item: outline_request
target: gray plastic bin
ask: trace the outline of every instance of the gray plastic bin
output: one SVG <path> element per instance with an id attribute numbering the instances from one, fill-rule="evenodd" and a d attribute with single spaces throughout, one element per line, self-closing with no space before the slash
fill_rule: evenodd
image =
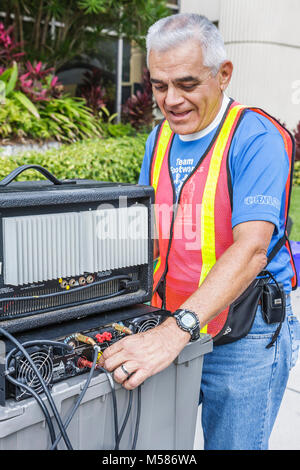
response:
<path id="1" fill-rule="evenodd" d="M 209 335 L 204 335 L 196 342 L 188 344 L 173 363 L 166 369 L 145 381 L 141 388 L 141 411 L 139 431 L 136 449 L 151 450 L 193 449 L 197 415 L 200 383 L 202 372 L 203 356 L 212 350 L 212 341 Z M 115 445 L 112 392 L 106 374 L 96 372 L 81 403 L 68 428 L 67 432 L 74 450 L 113 450 Z M 49 430 L 43 414 L 35 399 L 31 398 L 18 402 L 10 398 L 4 407 L 0 407 L 0 450 L 45 450 L 50 448 L 51 444 Z M 56 384 L 52 390 L 52 396 L 64 423 L 84 385 L 87 373 Z M 133 393 L 133 402 L 130 417 L 119 447 L 120 450 L 130 450 L 133 442 L 137 412 L 137 389 Z M 116 383 L 116 394 L 119 424 L 119 429 L 126 414 L 129 393 Z M 58 449 L 66 449 L 65 444 L 61 439 Z M 57 426 L 54 420 L 56 433 L 58 433 Z"/>

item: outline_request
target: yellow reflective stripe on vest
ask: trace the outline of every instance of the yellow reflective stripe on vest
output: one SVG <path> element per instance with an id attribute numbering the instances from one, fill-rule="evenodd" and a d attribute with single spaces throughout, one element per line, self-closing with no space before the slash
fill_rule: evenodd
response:
<path id="1" fill-rule="evenodd" d="M 162 164 L 170 139 L 172 135 L 172 131 L 170 128 L 168 121 L 165 120 L 162 124 L 162 126 L 159 138 L 157 147 L 155 160 L 154 164 L 152 180 L 151 184 L 155 191 L 156 192 L 159 177 Z M 158 260 L 154 269 L 153 276 L 157 272 L 160 267 L 161 263 L 161 257 L 159 256 Z"/>
<path id="2" fill-rule="evenodd" d="M 172 130 L 170 128 L 168 121 L 164 121 L 162 125 L 161 133 L 160 133 L 155 160 L 153 172 L 153 178 L 152 185 L 156 193 L 157 186 L 161 168 L 164 157 L 169 143 L 170 138 L 172 134 Z"/>
<path id="3" fill-rule="evenodd" d="M 246 107 L 238 104 L 230 110 L 226 118 L 216 142 L 212 156 L 203 195 L 201 211 L 201 240 L 202 262 L 201 277 L 200 275 L 199 286 L 200 286 L 215 263 L 216 262 L 215 243 L 215 222 L 214 207 L 216 191 L 223 156 L 230 133 L 232 127 L 239 111 Z M 156 193 L 159 177 L 162 164 L 170 139 L 172 132 L 167 121 L 163 122 L 157 148 L 153 171 L 152 184 Z M 154 270 L 155 274 L 159 268 L 161 259 L 159 258 Z M 201 329 L 201 332 L 207 333 L 207 325 Z"/>
<path id="4" fill-rule="evenodd" d="M 157 272 L 160 266 L 161 262 L 161 257 L 159 256 L 156 262 L 154 269 L 153 275 Z"/>
<path id="5" fill-rule="evenodd" d="M 216 190 L 219 177 L 222 160 L 230 132 L 239 111 L 246 106 L 236 105 L 229 112 L 218 137 L 215 146 L 211 159 L 209 170 L 204 190 L 201 208 L 201 241 L 202 263 L 201 275 L 199 282 L 199 286 L 202 284 L 210 270 L 216 262 L 215 241 L 215 213 L 214 209 Z M 207 325 L 201 329 L 202 334 L 207 332 Z"/>

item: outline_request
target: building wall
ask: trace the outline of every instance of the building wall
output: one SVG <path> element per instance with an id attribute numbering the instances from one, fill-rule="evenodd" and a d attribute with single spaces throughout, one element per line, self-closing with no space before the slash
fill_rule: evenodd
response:
<path id="1" fill-rule="evenodd" d="M 293 131 L 300 119 L 300 36 L 299 32 L 300 4 L 299 0 L 197 0 L 181 0 L 181 11 L 191 11 L 204 14 L 213 21 L 218 21 L 219 27 L 224 39 L 229 59 L 234 63 L 234 71 L 231 83 L 227 91 L 230 96 L 245 104 L 261 107 L 282 121 Z"/>
<path id="2" fill-rule="evenodd" d="M 220 16 L 220 5 L 222 0 L 181 0 L 180 5 L 180 13 L 198 13 L 204 15 L 212 21 L 218 21 Z"/>

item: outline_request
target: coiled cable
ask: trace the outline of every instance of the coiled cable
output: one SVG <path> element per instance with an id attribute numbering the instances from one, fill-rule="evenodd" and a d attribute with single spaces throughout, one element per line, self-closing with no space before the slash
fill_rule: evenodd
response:
<path id="1" fill-rule="evenodd" d="M 140 421 L 141 411 L 141 385 L 139 385 L 138 388 L 137 392 L 138 396 L 137 401 L 137 413 L 135 429 L 134 438 L 131 451 L 136 449 L 136 447 L 138 437 Z"/>
<path id="2" fill-rule="evenodd" d="M 67 429 L 84 396 L 89 385 L 96 367 L 97 359 L 100 348 L 96 345 L 94 348 L 94 354 L 92 366 L 84 386 L 75 404 L 66 420 L 64 424 L 64 428 Z M 50 450 L 54 450 L 57 446 L 62 436 L 61 432 L 51 447 Z"/>
<path id="3" fill-rule="evenodd" d="M 129 418 L 132 406 L 132 403 L 133 393 L 131 389 L 129 392 L 129 400 L 126 413 L 118 436 L 118 446 L 121 440 L 126 426 Z"/>
<path id="4" fill-rule="evenodd" d="M 47 397 L 48 401 L 58 425 L 61 432 L 66 445 L 68 450 L 73 450 L 71 443 L 68 437 L 60 416 L 57 409 L 53 399 L 50 393 L 44 380 L 36 366 L 36 365 L 26 350 L 21 343 L 8 332 L 4 329 L 0 327 L 0 335 L 4 336 L 12 342 L 23 354 L 27 360 L 30 364 L 40 383 Z"/>
<path id="5" fill-rule="evenodd" d="M 97 366 L 97 369 L 101 370 L 105 374 L 109 381 L 111 390 L 113 403 L 114 419 L 114 424 L 115 444 L 115 450 L 119 450 L 119 442 L 118 423 L 118 419 L 117 402 L 116 398 L 115 385 L 111 375 L 107 370 L 100 366 Z"/>
<path id="6" fill-rule="evenodd" d="M 97 364 L 97 360 L 100 348 L 96 344 L 94 347 L 94 355 L 91 369 L 84 386 L 76 402 L 64 423 L 62 421 L 54 402 L 48 387 L 31 357 L 25 348 L 30 346 L 49 345 L 69 350 L 73 349 L 71 345 L 55 341 L 47 340 L 34 340 L 21 343 L 13 336 L 3 328 L 0 328 L 0 335 L 4 336 L 16 346 L 10 350 L 6 357 L 5 365 L 6 377 L 13 384 L 26 390 L 29 394 L 35 398 L 41 409 L 45 417 L 50 432 L 51 444 L 50 450 L 55 450 L 62 437 L 68 450 L 73 450 L 72 446 L 68 437 L 66 430 L 79 406 L 88 388 L 95 370 L 105 373 L 110 385 L 113 403 L 115 444 L 115 450 L 119 450 L 119 445 L 129 418 L 131 412 L 133 395 L 129 390 L 129 400 L 126 413 L 119 433 L 118 430 L 118 416 L 116 395 L 114 382 L 110 373 L 106 370 Z M 13 357 L 17 351 L 21 352 L 27 360 L 39 381 L 47 398 L 61 433 L 56 437 L 49 412 L 41 397 L 29 386 L 17 380 L 10 375 L 13 370 L 10 366 Z M 141 411 L 141 385 L 137 389 L 138 397 L 137 413 L 134 437 L 131 450 L 135 450 L 138 437 Z"/>
<path id="7" fill-rule="evenodd" d="M 44 415 L 49 429 L 51 441 L 53 444 L 55 441 L 55 434 L 53 424 L 48 410 L 46 406 L 40 396 L 30 387 L 25 384 L 22 383 L 12 377 L 8 373 L 6 376 L 7 380 L 8 380 L 13 384 L 18 387 L 23 388 L 30 394 L 33 396 L 39 405 Z"/>

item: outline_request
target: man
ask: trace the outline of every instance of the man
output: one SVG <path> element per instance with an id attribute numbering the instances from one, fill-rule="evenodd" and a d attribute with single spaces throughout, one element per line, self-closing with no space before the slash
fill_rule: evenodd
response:
<path id="1" fill-rule="evenodd" d="M 286 202 L 290 164 L 283 137 L 275 122 L 256 110 L 248 110 L 228 98 L 224 93 L 231 79 L 233 65 L 226 57 L 223 41 L 216 27 L 205 18 L 197 15 L 174 15 L 157 22 L 149 30 L 147 39 L 148 63 L 155 99 L 165 119 L 161 126 L 153 130 L 148 139 L 139 184 L 152 184 L 155 190 L 156 218 L 159 239 L 155 255 L 159 256 L 154 275 L 154 289 L 153 304 L 176 313 L 155 329 L 123 339 L 105 351 L 103 355 L 104 365 L 126 389 L 134 389 L 147 378 L 168 366 L 191 339 L 197 330 L 198 320 L 202 331 L 208 331 L 214 338 L 224 334 L 229 305 L 240 296 L 267 264 L 269 253 L 284 234 Z M 279 325 L 264 322 L 259 306 L 250 332 L 242 339 L 220 346 L 215 346 L 213 352 L 204 356 L 201 388 L 202 422 L 206 449 L 266 449 L 271 431 L 285 387 L 291 362 L 291 340 L 287 324 L 292 314 L 289 298 L 287 298 L 286 319 L 273 346 L 266 349 Z M 286 295 L 290 292 L 294 275 L 290 254 L 284 245 L 267 267 L 282 284 Z"/>

